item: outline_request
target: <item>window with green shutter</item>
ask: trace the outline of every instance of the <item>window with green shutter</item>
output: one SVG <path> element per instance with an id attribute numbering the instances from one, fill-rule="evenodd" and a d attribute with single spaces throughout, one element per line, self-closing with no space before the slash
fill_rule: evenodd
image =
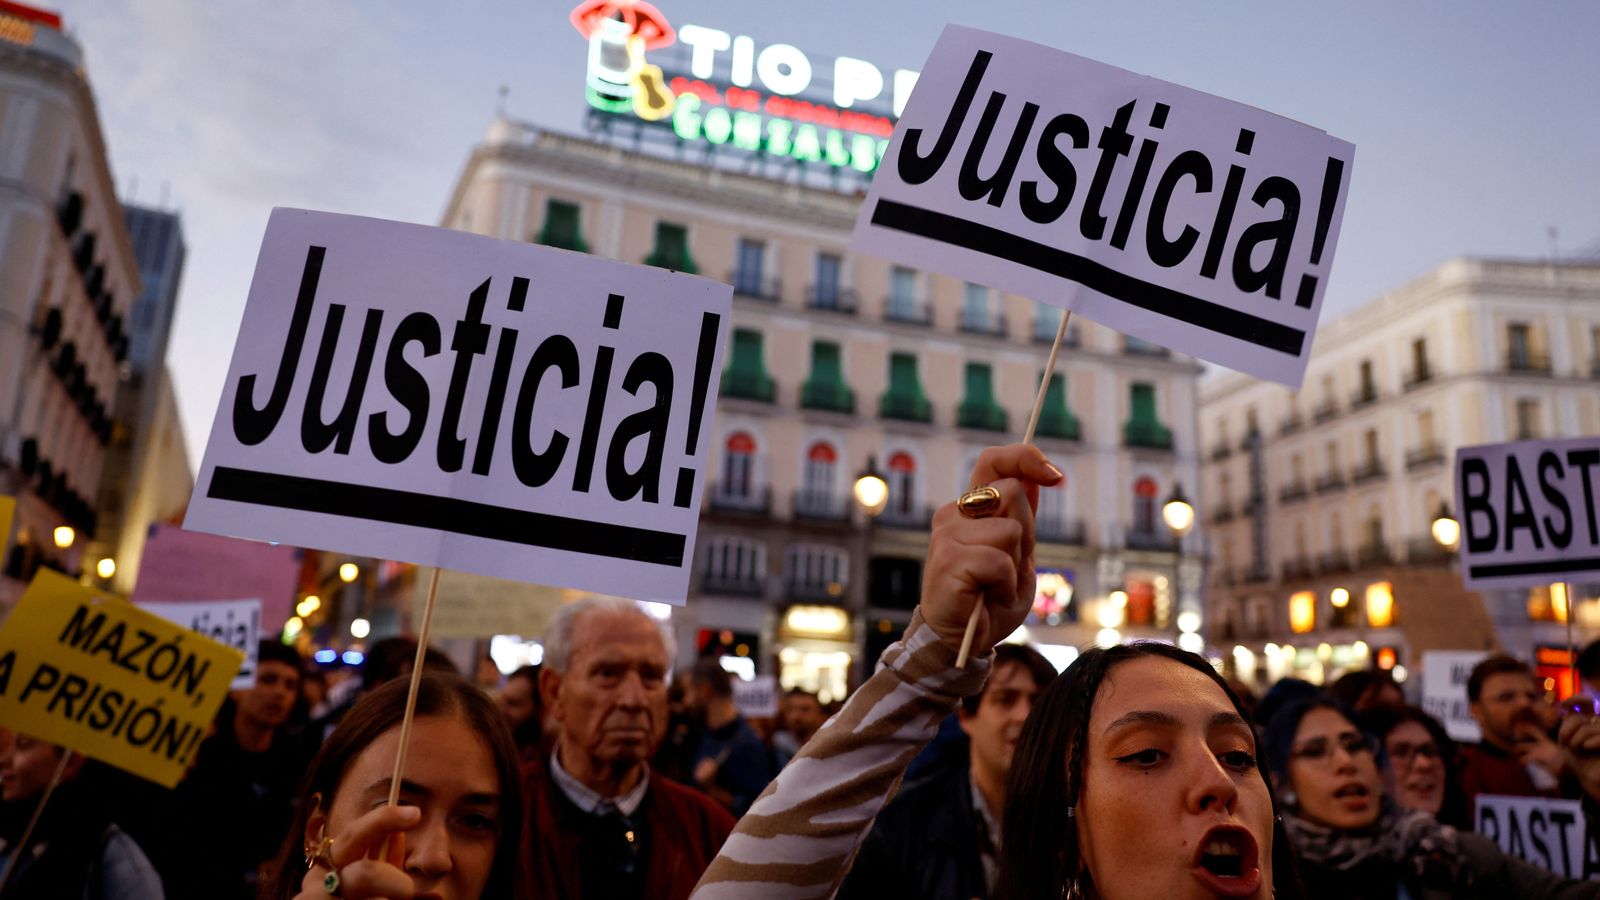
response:
<path id="1" fill-rule="evenodd" d="M 932 422 L 931 404 L 923 393 L 918 375 L 916 355 L 908 353 L 891 353 L 889 361 L 889 382 L 888 389 L 880 400 L 880 414 L 881 418 L 926 422 Z"/>
<path id="2" fill-rule="evenodd" d="M 645 260 L 646 264 L 694 274 L 698 271 L 690 253 L 686 226 L 667 222 L 656 222 L 655 247 Z"/>
<path id="3" fill-rule="evenodd" d="M 1065 378 L 1063 373 L 1052 373 L 1046 392 L 1045 399 L 1036 428 L 1036 436 L 1076 441 L 1081 439 L 1081 427 L 1078 419 L 1068 407 Z"/>
<path id="4" fill-rule="evenodd" d="M 1157 419 L 1155 389 L 1153 385 L 1146 383 L 1133 383 L 1130 388 L 1130 418 L 1125 427 L 1125 442 L 1127 446 L 1169 450 L 1173 448 L 1172 432 Z"/>
<path id="5" fill-rule="evenodd" d="M 965 388 L 964 399 L 958 410 L 957 420 L 960 427 L 1005 432 L 1007 423 L 1006 413 L 996 402 L 993 389 L 992 368 L 986 363 L 967 363 L 965 370 Z"/>
<path id="6" fill-rule="evenodd" d="M 812 345 L 810 375 L 802 388 L 801 404 L 803 408 L 851 413 L 855 412 L 855 395 L 843 380 L 840 349 L 837 343 L 826 341 L 814 341 Z"/>
<path id="7" fill-rule="evenodd" d="M 536 240 L 540 244 L 588 253 L 588 247 L 582 237 L 580 223 L 580 209 L 577 204 L 551 199 L 547 203 L 544 224 Z"/>
<path id="8" fill-rule="evenodd" d="M 721 392 L 724 397 L 746 399 L 771 403 L 775 394 L 774 380 L 765 372 L 762 349 L 762 333 L 752 329 L 739 328 L 734 330 L 729 363 L 723 375 Z"/>

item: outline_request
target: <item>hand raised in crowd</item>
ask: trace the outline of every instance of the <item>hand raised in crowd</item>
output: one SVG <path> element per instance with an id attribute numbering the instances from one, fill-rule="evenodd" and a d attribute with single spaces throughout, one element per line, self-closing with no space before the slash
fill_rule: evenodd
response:
<path id="1" fill-rule="evenodd" d="M 361 816 L 340 832 L 323 848 L 311 847 L 308 855 L 318 856 L 302 879 L 301 890 L 294 900 L 325 900 L 331 896 L 343 900 L 408 900 L 416 894 L 416 884 L 404 870 L 405 844 L 403 832 L 420 823 L 422 813 L 417 807 L 385 804 Z M 337 883 L 329 885 L 329 872 L 337 873 Z"/>
<path id="2" fill-rule="evenodd" d="M 1532 722 L 1517 722 L 1514 727 L 1517 738 L 1516 755 L 1518 762 L 1523 765 L 1534 764 L 1557 778 L 1563 773 L 1566 762 L 1565 755 L 1560 745 L 1550 738 L 1544 730 Z"/>
<path id="3" fill-rule="evenodd" d="M 1018 444 L 987 449 L 980 455 L 970 482 L 972 488 L 991 486 L 1000 492 L 1000 505 L 981 518 L 968 518 L 951 502 L 935 513 L 922 591 L 922 617 L 947 644 L 959 649 L 973 605 L 983 604 L 972 647 L 988 649 L 1024 622 L 1035 595 L 1034 551 L 1035 539 L 1034 515 L 1040 486 L 1054 486 L 1064 477 L 1036 447 Z"/>
<path id="4" fill-rule="evenodd" d="M 1577 713 L 1567 715 L 1561 723 L 1558 733 L 1558 745 L 1565 755 L 1568 768 L 1577 778 L 1586 794 L 1592 798 L 1600 801 L 1600 718 L 1592 714 Z M 1593 709 L 1594 701 L 1587 698 L 1569 698 L 1569 703 L 1577 702 L 1585 705 L 1589 709 Z"/>

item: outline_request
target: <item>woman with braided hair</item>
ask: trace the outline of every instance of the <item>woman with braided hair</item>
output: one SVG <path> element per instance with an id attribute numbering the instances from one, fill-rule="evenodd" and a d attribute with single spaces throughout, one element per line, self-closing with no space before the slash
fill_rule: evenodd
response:
<path id="1" fill-rule="evenodd" d="M 999 896 L 1013 900 L 1196 898 L 1239 897 L 1291 900 L 1300 896 L 1275 834 L 1274 803 L 1257 756 L 1254 733 L 1224 681 L 1198 656 L 1166 646 L 1142 644 L 1087 652 L 1053 683 L 1033 708 L 1013 760 L 1001 841 Z M 926 564 L 921 603 L 902 640 L 885 651 L 877 671 L 777 777 L 747 813 L 695 889 L 698 900 L 768 896 L 827 898 L 837 890 L 878 812 L 896 790 L 908 763 L 962 697 L 980 692 L 993 655 L 990 648 L 1024 621 L 1035 594 L 1033 516 L 1040 487 L 1059 483 L 1062 476 L 1035 447 L 1017 445 L 986 450 L 977 463 L 968 493 L 937 511 Z M 963 669 L 955 666 L 969 615 L 979 609 L 973 655 Z"/>

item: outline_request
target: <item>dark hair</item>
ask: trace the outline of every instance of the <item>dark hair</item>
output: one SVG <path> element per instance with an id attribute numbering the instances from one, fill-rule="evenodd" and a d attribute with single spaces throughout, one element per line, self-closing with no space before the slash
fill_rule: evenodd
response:
<path id="1" fill-rule="evenodd" d="M 1255 707 L 1255 721 L 1258 725 L 1265 726 L 1279 710 L 1290 704 L 1299 700 L 1320 695 L 1321 689 L 1308 681 L 1296 678 L 1288 677 L 1279 680 L 1270 687 L 1262 699 Z"/>
<path id="2" fill-rule="evenodd" d="M 537 697 L 537 689 L 540 669 L 540 665 L 525 665 L 516 669 L 506 677 L 507 681 L 520 678 L 525 679 L 532 683 Z"/>
<path id="3" fill-rule="evenodd" d="M 1369 669 L 1348 672 L 1335 681 L 1327 690 L 1328 695 L 1352 710 L 1364 711 L 1369 705 L 1364 702 L 1386 687 L 1393 687 L 1398 691 L 1398 684 L 1389 670 L 1379 669 Z"/>
<path id="4" fill-rule="evenodd" d="M 304 669 L 304 659 L 295 648 L 273 640 L 260 640 L 258 646 L 258 663 L 274 662 L 279 663 L 292 667 L 298 675 Z"/>
<path id="5" fill-rule="evenodd" d="M 1576 663 L 1580 675 L 1584 680 L 1600 681 L 1600 639 L 1590 643 L 1579 652 Z"/>
<path id="6" fill-rule="evenodd" d="M 1288 768 L 1295 736 L 1303 718 L 1312 711 L 1319 709 L 1330 709 L 1346 719 L 1372 743 L 1375 755 L 1381 753 L 1382 746 L 1366 728 L 1364 719 L 1344 704 L 1326 695 L 1318 695 L 1297 700 L 1281 708 L 1264 727 L 1262 738 L 1262 750 L 1268 769 L 1282 780 L 1283 784 L 1288 785 Z"/>
<path id="7" fill-rule="evenodd" d="M 363 690 L 370 691 L 383 684 L 409 674 L 414 664 L 417 647 L 417 641 L 408 637 L 393 637 L 380 640 L 370 646 L 366 654 L 361 673 Z M 461 675 L 458 667 L 444 654 L 430 645 L 424 653 L 424 671 Z"/>
<path id="8" fill-rule="evenodd" d="M 730 673 L 723 669 L 718 658 L 704 657 L 696 661 L 692 671 L 692 679 L 696 686 L 708 686 L 713 697 L 728 698 L 733 697 L 732 680 Z"/>
<path id="9" fill-rule="evenodd" d="M 1000 644 L 995 647 L 993 660 L 990 666 L 990 678 L 982 693 L 962 698 L 962 708 L 967 715 L 975 715 L 995 676 L 1006 666 L 1020 666 L 1030 675 L 1037 688 L 1042 691 L 1056 678 L 1057 672 L 1054 666 L 1033 647 L 1020 644 Z"/>
<path id="10" fill-rule="evenodd" d="M 1522 674 L 1532 678 L 1532 670 L 1523 662 L 1508 655 L 1501 654 L 1486 658 L 1475 665 L 1470 674 L 1467 684 L 1467 695 L 1469 703 L 1475 703 L 1479 701 L 1484 684 L 1492 676 L 1502 674 Z"/>
<path id="11" fill-rule="evenodd" d="M 1441 807 L 1436 817 L 1442 823 L 1454 826 L 1463 831 L 1470 831 L 1472 827 L 1470 809 L 1459 783 L 1459 763 L 1456 744 L 1439 721 L 1424 710 L 1415 706 L 1380 708 L 1364 715 L 1367 730 L 1374 734 L 1385 748 L 1388 735 L 1402 724 L 1409 722 L 1420 724 L 1429 734 L 1439 751 L 1444 774 L 1443 778 L 1444 792 Z"/>
<path id="12" fill-rule="evenodd" d="M 1200 672 L 1217 685 L 1242 718 L 1246 710 L 1222 678 L 1201 656 L 1154 641 L 1087 650 L 1050 684 L 1036 701 L 1021 732 L 1010 772 L 1003 820 L 999 883 L 994 896 L 1003 900 L 1059 900 L 1063 886 L 1076 879 L 1080 863 L 1077 830 L 1080 820 L 1064 814 L 1063 806 L 1076 807 L 1082 787 L 1085 748 L 1092 706 L 1108 673 L 1118 664 L 1140 658 L 1165 658 Z M 1296 876 L 1290 843 L 1281 823 L 1275 818 L 1272 839 L 1273 890 L 1278 900 L 1299 900 L 1305 893 Z M 1277 802 L 1259 758 L 1257 765 L 1276 814 Z"/>
<path id="13" fill-rule="evenodd" d="M 499 827 L 492 871 L 481 900 L 527 900 L 531 895 L 520 845 L 524 821 L 519 764 L 516 748 L 500 711 L 482 690 L 457 675 L 429 672 L 420 679 L 415 716 L 456 716 L 463 720 L 489 747 L 499 781 Z M 293 822 L 259 896 L 265 900 L 290 900 L 298 891 L 305 870 L 303 842 L 307 824 L 317 805 L 313 798 L 319 794 L 325 807 L 331 808 L 334 796 L 354 759 L 381 736 L 401 724 L 410 680 L 396 679 L 366 694 L 351 708 L 314 757 L 299 790 L 299 800 Z M 429 748 L 417 746 L 412 752 L 427 753 Z"/>

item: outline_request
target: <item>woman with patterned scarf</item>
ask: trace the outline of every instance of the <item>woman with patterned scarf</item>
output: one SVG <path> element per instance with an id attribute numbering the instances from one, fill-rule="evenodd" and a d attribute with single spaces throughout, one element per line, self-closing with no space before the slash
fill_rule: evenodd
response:
<path id="1" fill-rule="evenodd" d="M 1425 811 L 1400 809 L 1383 792 L 1376 741 L 1355 724 L 1355 716 L 1330 699 L 1318 696 L 1295 702 L 1276 713 L 1266 727 L 1263 743 L 1302 880 L 1313 900 L 1438 900 L 1445 898 L 1541 898 L 1564 900 L 1600 897 L 1600 882 L 1570 881 L 1505 854 L 1490 840 L 1443 825 Z"/>

